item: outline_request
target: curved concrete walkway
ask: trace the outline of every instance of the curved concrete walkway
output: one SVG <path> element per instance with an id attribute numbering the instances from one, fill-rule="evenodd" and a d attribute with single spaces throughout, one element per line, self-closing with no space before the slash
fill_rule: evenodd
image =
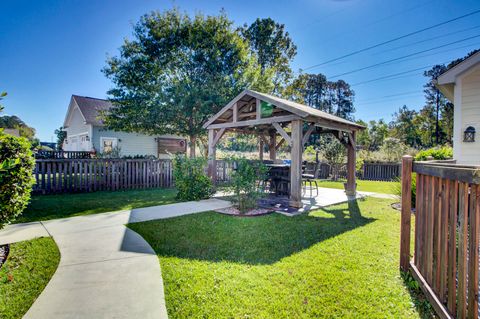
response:
<path id="1" fill-rule="evenodd" d="M 116 212 L 68 218 L 35 223 L 12 225 L 0 232 L 0 243 L 9 243 L 49 235 L 53 237 L 59 248 L 61 255 L 61 260 L 57 270 L 44 290 L 23 318 L 31 319 L 64 318 L 167 318 L 162 278 L 158 259 L 154 251 L 142 237 L 123 225 L 130 223 L 172 217 L 222 208 L 230 206 L 229 202 L 215 199 L 196 202 L 188 202 Z"/>

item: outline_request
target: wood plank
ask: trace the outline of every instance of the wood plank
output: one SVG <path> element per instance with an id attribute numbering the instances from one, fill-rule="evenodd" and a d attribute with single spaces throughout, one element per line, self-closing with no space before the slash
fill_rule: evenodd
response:
<path id="1" fill-rule="evenodd" d="M 290 146 L 292 146 L 292 139 L 280 125 L 281 124 L 275 123 L 271 124 L 289 145 Z M 298 142 L 301 143 L 301 141 Z M 293 129 L 292 130 L 293 132 Z"/>
<path id="2" fill-rule="evenodd" d="M 425 271 L 427 283 L 432 286 L 433 260 L 433 243 L 434 223 L 433 216 L 434 211 L 433 200 L 434 196 L 433 196 L 435 188 L 434 183 L 434 176 L 428 176 L 428 192 L 427 196 L 426 229 L 426 245 L 425 249 L 426 257 L 425 265 L 426 267 Z"/>
<path id="3" fill-rule="evenodd" d="M 410 263 L 411 272 L 413 276 L 419 284 L 427 299 L 430 303 L 439 317 L 443 319 L 453 319 L 453 317 L 438 298 L 429 285 L 418 269 L 417 269 L 413 263 Z"/>
<path id="4" fill-rule="evenodd" d="M 402 189 L 401 200 L 401 233 L 400 238 L 400 267 L 402 271 L 407 271 L 409 266 L 410 258 L 410 249 L 411 227 L 411 190 L 412 168 L 413 156 L 403 156 L 402 161 L 402 176 L 401 185 Z M 348 169 L 352 169 L 351 164 Z"/>
<path id="5" fill-rule="evenodd" d="M 433 219 L 434 223 L 433 246 L 433 269 L 432 273 L 433 285 L 433 290 L 438 294 L 440 290 L 440 260 L 441 246 L 440 242 L 441 234 L 441 224 L 440 226 L 441 218 L 440 193 L 441 179 L 437 177 L 433 178 L 434 185 L 433 212 L 434 214 Z"/>
<path id="6" fill-rule="evenodd" d="M 468 282 L 468 301 L 467 318 L 478 318 L 478 304 L 479 280 L 478 276 L 479 266 L 479 249 L 480 213 L 480 185 L 471 185 L 469 216 L 469 224 L 470 228 L 469 239 L 469 250 Z"/>
<path id="7" fill-rule="evenodd" d="M 447 300 L 447 276 L 448 260 L 448 221 L 449 195 L 450 190 L 449 186 L 450 184 L 448 180 L 442 178 L 441 206 L 441 215 L 440 222 L 441 226 L 440 249 L 440 276 L 439 299 L 445 304 Z"/>
<path id="8" fill-rule="evenodd" d="M 449 179 L 467 183 L 476 184 L 480 184 L 480 169 L 475 168 L 457 167 L 447 166 L 441 165 L 434 163 L 421 163 L 415 162 L 413 166 L 413 170 L 418 173 Z"/>
<path id="9" fill-rule="evenodd" d="M 458 250 L 458 278 L 457 301 L 458 299 L 457 308 L 457 318 L 466 318 L 466 309 L 467 269 L 467 254 L 468 220 L 468 183 L 459 183 L 459 211 Z"/>
<path id="10" fill-rule="evenodd" d="M 449 253 L 448 258 L 447 281 L 447 306 L 449 310 L 452 314 L 456 313 L 456 273 L 457 269 L 456 265 L 457 247 L 457 220 L 458 198 L 458 186 L 459 186 L 457 181 L 449 180 L 450 187 L 449 212 L 449 222 L 448 247 Z"/>
<path id="11" fill-rule="evenodd" d="M 422 196 L 421 196 L 423 189 L 423 180 L 422 175 L 416 174 L 416 191 L 415 214 L 415 228 L 414 233 L 415 231 L 414 240 L 414 262 L 417 268 L 419 267 L 420 248 L 421 244 L 419 239 L 421 226 L 421 217 L 420 215 L 422 212 L 420 208 L 421 204 Z"/>
<path id="12" fill-rule="evenodd" d="M 261 103 L 260 99 L 256 98 L 256 102 L 255 100 L 256 106 L 256 119 L 259 120 L 261 119 Z"/>
<path id="13" fill-rule="evenodd" d="M 293 120 L 297 120 L 301 118 L 295 115 L 294 115 L 285 115 L 281 116 L 266 118 L 251 120 L 239 121 L 235 123 L 231 122 L 218 124 L 213 124 L 208 127 L 210 129 L 233 128 L 244 127 L 262 125 L 285 122 L 290 122 Z"/>

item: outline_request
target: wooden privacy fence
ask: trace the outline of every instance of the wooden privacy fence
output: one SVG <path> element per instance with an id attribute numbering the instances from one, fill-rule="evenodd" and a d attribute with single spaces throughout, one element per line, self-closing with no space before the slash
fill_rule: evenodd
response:
<path id="1" fill-rule="evenodd" d="M 68 159 L 42 160 L 36 160 L 36 164 L 34 175 L 36 182 L 34 186 L 34 192 L 44 194 L 70 192 L 88 192 L 104 190 L 114 191 L 116 190 L 149 188 L 162 187 L 173 187 L 173 172 L 171 160 L 121 159 Z"/>
<path id="2" fill-rule="evenodd" d="M 400 177 L 401 163 L 379 162 L 365 162 L 363 165 L 361 178 L 365 180 L 384 181 L 390 181 L 398 179 Z"/>
<path id="3" fill-rule="evenodd" d="M 432 162 L 412 162 L 411 156 L 405 156 L 402 162 L 402 206 L 400 268 L 404 271 L 411 270 L 412 275 L 416 278 L 433 307 L 441 318 L 478 318 L 479 264 L 480 198 L 480 171 L 478 167 Z M 410 261 L 411 211 L 411 184 L 412 172 L 416 172 L 416 202 L 414 240 L 414 260 Z"/>

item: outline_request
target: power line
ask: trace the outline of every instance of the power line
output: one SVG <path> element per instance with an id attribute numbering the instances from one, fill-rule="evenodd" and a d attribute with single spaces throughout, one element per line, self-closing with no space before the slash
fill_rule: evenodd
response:
<path id="1" fill-rule="evenodd" d="M 445 34 L 438 36 L 418 41 L 411 43 L 405 45 L 399 46 L 385 50 L 378 52 L 372 54 L 376 55 L 400 49 L 427 42 L 441 38 L 447 37 L 456 34 L 476 29 L 480 28 L 480 24 L 476 26 L 472 27 Z"/>
<path id="2" fill-rule="evenodd" d="M 455 21 L 474 15 L 480 13 L 480 9 L 479 9 L 449 20 L 412 32 L 374 45 L 358 50 L 330 60 L 305 68 L 304 70 L 308 70 L 320 66 L 348 57 L 379 47 L 411 36 L 419 33 L 424 32 Z"/>
<path id="3" fill-rule="evenodd" d="M 398 98 L 387 99 L 379 101 L 371 102 L 367 103 L 363 103 L 355 104 L 355 106 L 365 106 L 382 103 L 388 103 L 404 99 L 404 97 L 396 97 Z M 415 95 L 409 96 L 409 98 L 420 97 L 425 96 L 422 94 L 419 94 Z"/>
<path id="4" fill-rule="evenodd" d="M 354 101 L 357 103 L 361 103 L 379 100 L 383 100 L 389 98 L 395 97 L 406 96 L 414 94 L 418 95 L 419 91 L 420 90 L 412 90 L 414 91 L 410 91 L 392 94 L 374 98 L 368 99 L 358 100 Z"/>
<path id="5" fill-rule="evenodd" d="M 431 51 L 458 43 L 470 40 L 476 38 L 480 37 L 480 34 L 478 35 L 466 38 L 449 43 L 432 48 L 415 52 L 404 56 L 399 57 L 389 60 L 378 63 L 364 67 L 360 68 L 347 72 L 335 75 L 329 78 L 335 78 L 346 75 L 354 73 L 382 65 L 409 57 L 417 55 L 423 53 Z"/>

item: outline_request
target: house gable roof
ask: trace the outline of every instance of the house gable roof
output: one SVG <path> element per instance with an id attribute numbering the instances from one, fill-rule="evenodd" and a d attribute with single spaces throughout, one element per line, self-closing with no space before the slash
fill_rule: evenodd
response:
<path id="1" fill-rule="evenodd" d="M 436 83 L 437 88 L 451 101 L 453 102 L 454 98 L 454 87 L 457 77 L 461 76 L 480 63 L 480 51 L 479 51 L 453 67 L 443 73 L 437 78 Z"/>
<path id="2" fill-rule="evenodd" d="M 89 97 L 84 96 L 72 95 L 71 99 L 64 123 L 64 126 L 68 126 L 71 114 L 76 106 L 79 110 L 84 119 L 85 124 L 91 124 L 95 126 L 102 126 L 103 124 L 100 118 L 100 112 L 109 110 L 113 107 L 112 103 L 108 100 Z"/>

